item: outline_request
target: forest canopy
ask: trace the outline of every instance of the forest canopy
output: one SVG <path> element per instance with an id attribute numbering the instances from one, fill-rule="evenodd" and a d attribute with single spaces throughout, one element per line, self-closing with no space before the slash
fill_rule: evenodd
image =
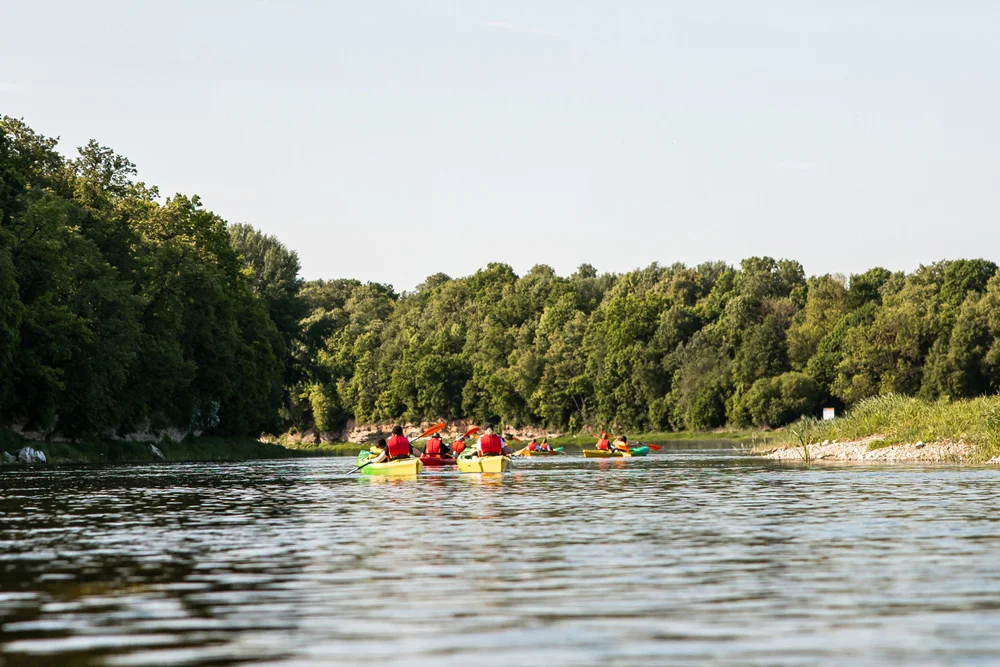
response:
<path id="1" fill-rule="evenodd" d="M 468 277 L 430 276 L 413 291 L 399 293 L 390 286 L 347 279 L 304 282 L 295 251 L 246 224 L 230 224 L 207 209 L 196 195 L 164 197 L 140 180 L 131 161 L 92 141 L 68 159 L 56 152 L 56 141 L 37 134 L 18 119 L 0 119 L 0 422 L 76 436 L 172 427 L 224 434 L 275 432 L 291 427 L 337 430 L 352 418 L 361 422 L 465 418 L 574 431 L 586 427 L 651 431 L 782 424 L 830 405 L 843 408 L 875 394 L 896 393 L 934 400 L 993 394 L 1000 390 L 1000 278 L 995 263 L 982 259 L 941 261 L 908 274 L 876 268 L 860 274 L 807 277 L 798 261 L 753 256 L 732 267 L 724 263 L 654 265 L 621 275 L 602 273 L 586 263 L 567 278 L 540 264 L 519 277 L 508 264 L 492 263 Z"/>

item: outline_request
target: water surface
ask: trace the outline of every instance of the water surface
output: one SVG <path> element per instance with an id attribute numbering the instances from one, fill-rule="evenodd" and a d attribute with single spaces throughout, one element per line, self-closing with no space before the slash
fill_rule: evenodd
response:
<path id="1" fill-rule="evenodd" d="M 1000 653 L 1000 475 L 993 469 L 946 467 L 781 467 L 723 452 L 668 453 L 635 460 L 587 460 L 575 457 L 521 461 L 513 474 L 486 477 L 435 472 L 410 481 L 351 477 L 347 459 L 315 459 L 223 465 L 199 464 L 0 471 L 0 666 L 82 666 L 407 664 L 412 665 L 755 665 L 996 664 Z"/>

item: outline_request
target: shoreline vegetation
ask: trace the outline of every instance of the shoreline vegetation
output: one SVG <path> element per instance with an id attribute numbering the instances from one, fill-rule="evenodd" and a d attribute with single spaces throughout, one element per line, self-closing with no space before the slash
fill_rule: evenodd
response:
<path id="1" fill-rule="evenodd" d="M 885 395 L 863 400 L 841 417 L 827 421 L 803 419 L 772 435 L 771 442 L 753 447 L 754 453 L 770 459 L 785 461 L 814 462 L 915 463 L 931 462 L 940 463 L 1000 464 L 1000 395 L 961 400 L 929 402 L 912 397 Z"/>
<path id="2" fill-rule="evenodd" d="M 886 459 L 937 452 L 973 462 L 1000 457 L 1000 283 L 998 264 L 984 259 L 944 260 L 903 273 L 876 267 L 859 274 L 808 276 L 797 260 L 750 256 L 736 265 L 718 262 L 650 266 L 618 274 L 583 264 L 567 277 L 540 263 L 519 276 L 510 265 L 493 261 L 469 276 L 430 275 L 412 291 L 350 279 L 304 281 L 296 251 L 247 224 L 232 224 L 205 207 L 198 195 L 164 196 L 141 180 L 133 162 L 92 140 L 70 158 L 57 151 L 58 140 L 41 135 L 19 119 L 0 118 L 0 428 L 40 437 L 25 444 L 52 451 L 54 460 L 142 460 L 153 451 L 142 439 L 169 436 L 162 451 L 173 460 L 352 454 L 357 445 L 304 443 L 303 432 L 333 443 L 355 440 L 349 424 L 417 423 L 431 419 L 536 426 L 548 433 L 590 433 L 601 429 L 657 444 L 685 438 L 668 434 L 731 431 L 763 452 L 766 433 L 780 432 L 775 458 L 794 444 L 824 459 L 861 448 Z M 848 414 L 831 422 L 795 421 L 827 406 Z M 583 435 L 552 440 L 571 449 L 589 444 Z M 856 443 L 838 453 L 819 450 L 835 441 Z M 140 441 L 107 440 L 106 433 Z"/>

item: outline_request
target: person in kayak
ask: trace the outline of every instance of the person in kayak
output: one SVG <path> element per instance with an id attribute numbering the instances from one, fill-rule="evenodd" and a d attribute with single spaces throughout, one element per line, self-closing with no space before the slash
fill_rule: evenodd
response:
<path id="1" fill-rule="evenodd" d="M 596 449 L 603 451 L 611 451 L 611 446 L 606 434 L 602 434 L 601 438 L 598 441 L 596 445 Z"/>
<path id="2" fill-rule="evenodd" d="M 510 451 L 501 437 L 495 433 L 491 425 L 486 425 L 484 429 L 483 435 L 479 438 L 475 455 L 480 457 L 487 456 L 498 456 L 510 454 Z"/>
<path id="3" fill-rule="evenodd" d="M 551 447 L 547 441 L 547 438 L 543 438 L 541 443 L 537 447 L 538 451 L 549 452 L 553 451 Z"/>
<path id="4" fill-rule="evenodd" d="M 533 439 L 528 443 L 527 447 L 528 451 L 535 451 L 539 449 L 539 446 L 535 438 L 531 438 Z"/>
<path id="5" fill-rule="evenodd" d="M 629 447 L 628 440 L 626 436 L 622 435 L 615 440 L 611 445 L 612 451 L 629 452 Z"/>
<path id="6" fill-rule="evenodd" d="M 444 458 L 449 458 L 451 455 L 451 449 L 443 441 L 439 435 L 433 435 L 427 442 L 423 455 Z"/>
<path id="7" fill-rule="evenodd" d="M 370 459 L 370 463 L 378 463 L 384 461 L 388 458 L 388 446 L 385 439 L 379 439 L 376 444 L 372 449 L 373 450 Z M 377 448 L 378 453 L 374 452 Z"/>
<path id="8" fill-rule="evenodd" d="M 414 449 L 406 437 L 402 433 L 402 428 L 397 425 L 392 428 L 392 435 L 387 442 L 387 450 L 388 460 L 392 460 L 409 458 L 412 453 L 420 457 L 419 451 Z"/>
<path id="9" fill-rule="evenodd" d="M 457 438 L 451 445 L 451 450 L 453 455 L 457 456 L 463 452 L 465 448 L 465 442 L 466 436 L 462 435 Z"/>

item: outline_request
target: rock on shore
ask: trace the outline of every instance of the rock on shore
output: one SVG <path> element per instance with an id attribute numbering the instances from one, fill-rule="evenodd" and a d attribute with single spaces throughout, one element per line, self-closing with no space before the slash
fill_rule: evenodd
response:
<path id="1" fill-rule="evenodd" d="M 973 461 L 974 448 L 971 444 L 960 441 L 939 441 L 926 443 L 920 442 L 884 446 L 873 449 L 868 449 L 873 442 L 879 444 L 882 438 L 875 436 L 856 440 L 839 442 L 826 442 L 809 445 L 810 462 L 906 463 L 967 463 Z M 787 445 L 771 450 L 765 450 L 760 452 L 764 458 L 786 461 L 802 461 L 804 457 L 802 447 Z M 1000 460 L 991 462 L 1000 464 Z"/>

